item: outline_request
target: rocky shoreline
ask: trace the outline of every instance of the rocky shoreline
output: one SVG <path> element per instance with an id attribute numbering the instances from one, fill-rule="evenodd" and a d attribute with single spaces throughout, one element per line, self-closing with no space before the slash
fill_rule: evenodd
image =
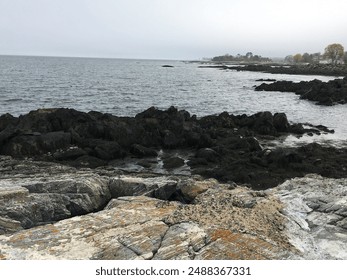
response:
<path id="1" fill-rule="evenodd" d="M 347 150 L 310 144 L 298 148 L 268 147 L 261 143 L 290 135 L 300 136 L 334 132 L 323 126 L 290 123 L 284 113 L 261 112 L 252 116 L 223 113 L 200 118 L 173 107 L 166 110 L 159 110 L 153 107 L 133 117 L 118 117 L 97 112 L 84 113 L 71 109 L 53 109 L 37 110 L 17 118 L 7 114 L 0 117 L 0 259 L 347 259 L 346 234 Z"/>
<path id="2" fill-rule="evenodd" d="M 313 80 L 307 82 L 303 81 L 296 83 L 289 81 L 277 81 L 273 83 L 263 83 L 255 88 L 256 91 L 272 91 L 289 92 L 293 92 L 300 96 L 301 99 L 307 99 L 305 100 L 315 101 L 317 105 L 322 105 L 331 106 L 339 104 L 347 104 L 347 75 L 345 78 L 332 80 L 327 82 L 323 82 L 319 80 Z"/>
<path id="3" fill-rule="evenodd" d="M 226 182 L 232 182 L 248 185 L 255 189 L 264 189 L 275 186 L 287 179 L 295 177 L 301 177 L 308 173 L 316 173 L 326 177 L 340 178 L 345 176 L 347 161 L 347 151 L 329 147 L 324 147 L 318 144 L 310 144 L 297 148 L 264 148 L 261 143 L 291 134 L 300 136 L 334 132 L 323 126 L 311 126 L 307 124 L 291 124 L 284 113 L 272 114 L 268 112 L 262 112 L 249 116 L 224 113 L 198 118 L 186 111 L 172 107 L 166 110 L 159 110 L 152 107 L 134 117 L 121 117 L 95 112 L 84 113 L 71 109 L 55 109 L 37 110 L 17 118 L 8 114 L 0 116 L 0 154 L 12 156 L 16 158 L 30 158 L 52 162 L 58 162 L 77 167 L 117 166 L 128 163 L 137 166 L 139 170 L 154 171 L 163 168 L 169 172 L 181 169 L 187 170 L 187 174 L 196 174 Z"/>
<path id="4" fill-rule="evenodd" d="M 224 64 L 220 65 L 202 65 L 198 67 L 203 68 L 215 68 L 223 70 L 249 71 L 254 72 L 260 72 L 274 74 L 279 74 L 302 75 L 309 75 L 332 76 L 347 76 L 347 67 L 343 65 L 334 65 L 334 66 L 327 64 L 319 64 L 297 65 L 291 65 L 273 64 L 275 65 L 267 64 L 249 64 L 237 66 L 228 66 Z"/>

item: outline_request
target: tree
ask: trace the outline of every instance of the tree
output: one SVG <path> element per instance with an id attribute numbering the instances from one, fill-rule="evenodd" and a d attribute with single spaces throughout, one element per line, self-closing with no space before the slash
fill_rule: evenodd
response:
<path id="1" fill-rule="evenodd" d="M 344 62 L 347 66 L 347 52 L 345 52 L 344 55 Z"/>
<path id="2" fill-rule="evenodd" d="M 302 62 L 302 55 L 298 53 L 299 54 L 295 54 L 293 57 L 294 62 L 297 63 Z"/>
<path id="3" fill-rule="evenodd" d="M 331 63 L 335 65 L 344 57 L 344 47 L 340 44 L 335 43 L 329 45 L 325 48 L 324 57 L 328 59 L 331 59 Z"/>
<path id="4" fill-rule="evenodd" d="M 304 53 L 302 56 L 302 61 L 306 63 L 311 63 L 313 62 L 312 55 L 308 54 L 309 53 Z"/>
<path id="5" fill-rule="evenodd" d="M 245 56 L 246 56 L 247 59 L 252 59 L 253 55 L 253 53 L 251 52 L 247 52 Z"/>
<path id="6" fill-rule="evenodd" d="M 290 64 L 294 62 L 294 58 L 293 55 L 287 55 L 284 60 L 286 63 L 290 63 Z"/>

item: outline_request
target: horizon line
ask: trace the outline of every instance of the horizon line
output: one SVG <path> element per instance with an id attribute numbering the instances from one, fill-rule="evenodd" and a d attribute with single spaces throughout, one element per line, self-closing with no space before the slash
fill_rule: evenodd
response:
<path id="1" fill-rule="evenodd" d="M 58 58 L 74 58 L 101 59 L 109 59 L 130 60 L 152 60 L 173 61 L 198 61 L 203 60 L 203 58 L 189 59 L 184 59 L 164 58 L 150 58 L 122 57 L 114 57 L 84 56 L 76 56 L 70 55 L 72 56 L 66 55 L 46 55 L 26 54 L 6 54 L 0 53 L 0 56 L 4 56 L 23 57 L 37 57 Z"/>

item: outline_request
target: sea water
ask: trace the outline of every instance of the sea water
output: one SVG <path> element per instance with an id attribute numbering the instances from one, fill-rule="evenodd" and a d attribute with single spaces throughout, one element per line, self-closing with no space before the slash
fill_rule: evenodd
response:
<path id="1" fill-rule="evenodd" d="M 92 110 L 122 116 L 132 116 L 152 106 L 164 109 L 173 106 L 186 110 L 199 117 L 210 114 L 217 114 L 225 111 L 235 114 L 253 114 L 260 111 L 285 112 L 290 122 L 311 123 L 315 125 L 321 124 L 335 130 L 335 135 L 304 139 L 303 141 L 322 141 L 328 143 L 346 144 L 347 134 L 347 105 L 325 106 L 318 106 L 313 102 L 299 99 L 294 93 L 278 92 L 254 92 L 254 86 L 260 84 L 257 79 L 266 79 L 287 80 L 296 82 L 317 79 L 328 81 L 336 77 L 272 74 L 256 72 L 242 72 L 209 68 L 199 68 L 199 64 L 182 61 L 144 60 L 87 58 L 41 57 L 17 56 L 0 56 L 0 114 L 8 113 L 17 116 L 39 108 L 54 108 L 58 107 L 71 108 L 87 112 Z M 291 144 L 297 141 L 296 137 L 289 138 Z M 174 67 L 161 67 L 168 64 Z"/>

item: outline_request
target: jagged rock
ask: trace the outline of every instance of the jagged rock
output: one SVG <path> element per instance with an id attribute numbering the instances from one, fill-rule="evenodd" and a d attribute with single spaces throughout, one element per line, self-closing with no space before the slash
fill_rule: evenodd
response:
<path id="1" fill-rule="evenodd" d="M 347 101 L 347 79 L 345 78 L 343 79 L 337 79 L 326 82 L 321 81 L 316 79 L 311 81 L 303 81 L 296 83 L 289 81 L 279 81 L 272 83 L 268 84 L 264 83 L 254 89 L 257 91 L 273 91 L 290 92 L 294 92 L 299 95 L 301 99 L 305 99 L 313 101 L 316 101 L 318 105 L 323 105 L 330 106 L 338 104 L 345 104 Z"/>
<path id="2" fill-rule="evenodd" d="M 214 150 L 210 148 L 202 148 L 197 151 L 196 156 L 197 158 L 201 158 L 211 162 L 214 162 L 218 160 L 219 154 Z"/>
<path id="3" fill-rule="evenodd" d="M 97 213 L 76 217 L 50 225 L 43 226 L 20 232 L 12 236 L 0 236 L 0 253 L 7 259 L 148 259 L 152 258 L 159 248 L 163 237 L 168 229 L 167 225 L 161 221 L 163 217 L 177 207 L 177 203 L 162 203 L 161 201 L 151 198 L 139 196 L 119 198 L 120 202 L 115 209 L 108 205 L 108 209 Z"/>
<path id="4" fill-rule="evenodd" d="M 288 218 L 288 225 L 286 229 L 290 242 L 308 259 L 347 259 L 347 232 L 343 218 L 340 214 L 342 209 L 346 209 L 347 201 L 347 179 L 330 179 L 315 175 L 307 175 L 306 177 L 289 180 L 276 188 L 273 192 L 286 206 L 282 211 Z"/>
<path id="5" fill-rule="evenodd" d="M 111 198 L 108 186 L 108 180 L 96 174 L 92 174 L 89 172 L 79 172 L 75 169 L 53 164 L 46 166 L 40 166 L 41 163 L 35 163 L 28 161 L 18 162 L 9 159 L 8 164 L 14 166 L 1 174 L 0 179 L 0 217 L 5 219 L 0 227 L 0 231 L 7 232 L 13 231 L 13 228 L 21 229 L 16 226 L 18 222 L 21 228 L 30 228 L 42 224 L 49 223 L 74 216 L 88 213 L 102 209 L 108 202 Z M 22 173 L 23 169 L 27 173 Z"/>
<path id="6" fill-rule="evenodd" d="M 82 168 L 94 168 L 110 165 L 117 160 L 122 161 L 150 156 L 159 158 L 157 164 L 141 163 L 155 173 L 162 167 L 162 159 L 156 151 L 178 149 L 177 159 L 164 159 L 164 168 L 182 167 L 186 171 L 227 182 L 233 181 L 240 184 L 248 184 L 259 190 L 273 187 L 289 178 L 314 172 L 325 176 L 342 177 L 345 172 L 347 157 L 339 155 L 340 151 L 336 149 L 314 149 L 319 155 L 319 159 L 315 154 L 308 156 L 304 150 L 290 152 L 308 160 L 288 162 L 285 171 L 282 165 L 276 165 L 282 160 L 274 160 L 270 164 L 264 155 L 259 141 L 295 133 L 301 135 L 305 133 L 316 134 L 333 132 L 322 126 L 306 128 L 301 124 L 289 125 L 286 115 L 282 113 L 260 112 L 251 116 L 243 115 L 233 115 L 226 112 L 216 115 L 202 117 L 190 116 L 189 112 L 172 107 L 166 110 L 160 110 L 152 107 L 134 117 L 118 117 L 93 111 L 88 113 L 81 112 L 71 109 L 44 109 L 33 111 L 16 119 L 7 115 L 0 117 L 0 153 L 20 158 L 27 157 L 49 161 L 61 161 L 72 166 Z M 192 155 L 187 163 L 191 168 L 184 166 L 186 157 L 180 155 L 180 153 Z M 340 163 L 332 168 L 326 168 L 334 165 L 336 156 L 340 158 Z"/>
<path id="7" fill-rule="evenodd" d="M 159 154 L 153 149 L 142 146 L 138 144 L 133 144 L 131 148 L 131 152 L 135 155 L 141 157 L 155 157 Z"/>
<path id="8" fill-rule="evenodd" d="M 78 170 L 74 168 L 52 163 L 13 160 L 9 157 L 0 158 L 0 253 L 1 259 L 347 259 L 346 205 L 347 179 L 330 179 L 315 175 L 289 180 L 277 187 L 263 191 L 257 191 L 233 184 L 222 184 L 213 179 L 204 180 L 200 177 L 139 175 L 117 175 L 111 170 Z M 179 201 L 187 202 L 187 198 L 194 203 L 188 204 L 170 200 L 180 196 L 186 198 Z M 119 196 L 126 195 L 127 190 L 131 196 Z M 102 176 L 96 172 L 102 172 Z"/>
<path id="9" fill-rule="evenodd" d="M 32 134 L 19 136 L 14 139 L 10 142 L 4 145 L 2 149 L 3 154 L 8 155 L 17 156 L 17 157 L 41 155 L 45 153 L 68 147 L 71 143 L 71 134 L 61 131 L 57 131 L 55 132 L 51 132 L 44 134 Z"/>
<path id="10" fill-rule="evenodd" d="M 215 66 L 220 67 L 224 69 L 230 69 L 240 71 L 248 71 L 261 72 L 275 74 L 283 74 L 306 75 L 315 75 L 336 76 L 345 76 L 347 73 L 347 67 L 344 65 L 313 64 L 301 65 L 287 65 L 283 66 L 276 65 L 276 67 L 266 64 L 259 64 L 255 65 L 249 64 L 251 65 L 233 66 Z"/>
<path id="11" fill-rule="evenodd" d="M 0 217 L 0 234 L 9 233 L 11 233 L 19 231 L 23 229 L 20 222 L 15 220 L 3 217 Z"/>
<path id="12" fill-rule="evenodd" d="M 283 113 L 275 113 L 273 117 L 273 121 L 274 127 L 278 130 L 276 131 L 283 132 L 287 132 L 290 126 L 286 115 Z"/>

